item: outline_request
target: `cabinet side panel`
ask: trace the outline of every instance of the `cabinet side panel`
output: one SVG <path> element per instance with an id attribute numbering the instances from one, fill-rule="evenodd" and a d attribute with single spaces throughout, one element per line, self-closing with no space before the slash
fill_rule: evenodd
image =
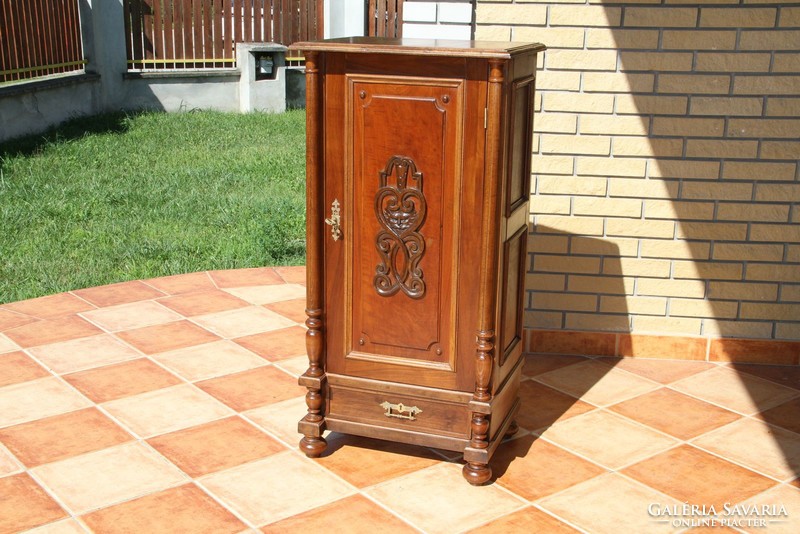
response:
<path id="1" fill-rule="evenodd" d="M 510 214 L 523 203 L 527 202 L 530 192 L 530 182 L 532 143 L 532 120 L 534 97 L 534 91 L 533 76 L 512 83 L 511 100 L 511 122 L 509 160 L 508 166 L 509 172 L 507 187 L 506 216 Z"/>
<path id="2" fill-rule="evenodd" d="M 523 226 L 509 239 L 504 244 L 504 263 L 502 273 L 502 289 L 500 306 L 501 314 L 501 331 L 499 349 L 500 363 L 501 367 L 510 355 L 522 341 L 522 317 L 526 252 L 527 227 Z"/>

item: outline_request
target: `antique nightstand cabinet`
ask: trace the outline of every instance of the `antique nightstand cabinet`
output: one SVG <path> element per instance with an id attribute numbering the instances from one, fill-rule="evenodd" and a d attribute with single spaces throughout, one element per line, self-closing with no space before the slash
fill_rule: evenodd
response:
<path id="1" fill-rule="evenodd" d="M 464 477 L 474 485 L 490 480 L 489 460 L 504 435 L 514 432 L 522 361 L 522 323 L 535 75 L 540 44 L 364 38 L 346 38 L 294 44 L 306 59 L 307 123 L 307 346 L 310 366 L 299 381 L 307 390 L 308 413 L 299 424 L 300 448 L 309 456 L 319 456 L 327 446 L 322 433 L 328 430 L 464 452 Z"/>

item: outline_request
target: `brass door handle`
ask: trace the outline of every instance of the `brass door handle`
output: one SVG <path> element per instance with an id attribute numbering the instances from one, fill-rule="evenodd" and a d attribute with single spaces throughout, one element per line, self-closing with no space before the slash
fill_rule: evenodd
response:
<path id="1" fill-rule="evenodd" d="M 334 199 L 331 206 L 331 217 L 326 219 L 325 218 L 325 223 L 331 226 L 331 235 L 334 241 L 338 241 L 342 234 L 340 225 L 341 221 L 340 210 L 340 205 L 338 199 Z"/>

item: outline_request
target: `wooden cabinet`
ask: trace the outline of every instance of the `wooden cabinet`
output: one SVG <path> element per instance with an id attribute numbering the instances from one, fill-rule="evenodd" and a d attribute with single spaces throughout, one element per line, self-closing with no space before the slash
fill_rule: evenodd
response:
<path id="1" fill-rule="evenodd" d="M 464 477 L 472 484 L 482 484 L 492 477 L 488 462 L 503 436 L 514 431 L 522 362 L 522 319 L 536 63 L 543 45 L 400 39 L 347 38 L 295 44 L 306 57 L 307 124 L 307 344 L 310 366 L 299 382 L 307 388 L 308 413 L 299 424 L 302 451 L 318 457 L 325 449 L 325 429 L 464 452 Z"/>

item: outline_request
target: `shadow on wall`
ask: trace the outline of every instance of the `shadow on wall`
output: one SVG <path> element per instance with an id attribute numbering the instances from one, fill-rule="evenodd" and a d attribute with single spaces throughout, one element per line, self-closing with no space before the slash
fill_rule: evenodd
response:
<path id="1" fill-rule="evenodd" d="M 537 119 L 541 168 L 532 202 L 536 221 L 528 244 L 533 258 L 527 288 L 531 293 L 525 324 L 560 335 L 553 352 L 608 355 L 610 339 L 616 339 L 615 355 L 741 362 L 800 363 L 800 343 L 786 341 L 800 339 L 800 191 L 798 181 L 800 80 L 796 63 L 798 14 L 777 6 L 644 6 L 637 2 L 615 2 L 606 6 L 570 6 L 553 3 L 546 12 L 545 45 L 549 29 L 558 41 L 547 50 L 539 78 L 543 108 Z M 754 432 L 772 436 L 776 448 L 762 453 L 784 467 L 765 473 L 786 483 L 800 476 L 800 438 L 796 415 L 800 407 L 794 391 L 759 379 L 790 381 L 790 373 L 776 366 L 731 365 L 710 376 L 700 398 L 709 402 L 731 390 L 746 393 L 750 401 L 739 406 L 739 413 L 749 417 L 730 425 L 752 424 Z M 532 332 L 534 349 L 547 353 L 547 334 Z M 570 31 L 581 37 L 575 45 L 566 42 Z"/>

